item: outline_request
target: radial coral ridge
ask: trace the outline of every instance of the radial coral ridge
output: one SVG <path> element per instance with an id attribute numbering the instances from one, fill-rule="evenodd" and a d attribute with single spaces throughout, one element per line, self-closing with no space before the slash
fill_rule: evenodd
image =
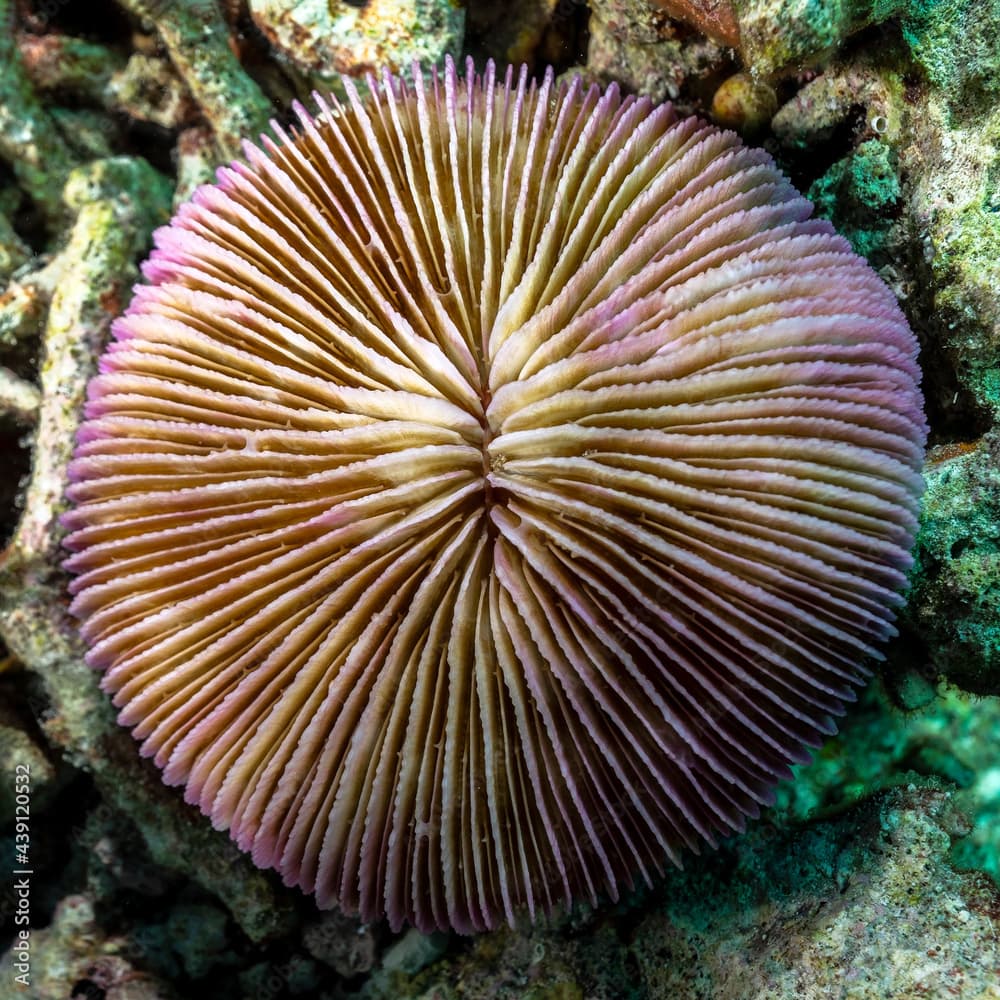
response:
<path id="1" fill-rule="evenodd" d="M 452 66 L 409 84 L 390 75 L 298 114 L 298 130 L 251 146 L 158 232 L 145 277 L 94 378 L 71 472 L 68 567 L 90 659 L 146 754 L 255 859 L 328 905 L 401 924 L 474 931 L 652 878 L 666 862 L 740 828 L 833 725 L 892 628 L 915 528 L 924 435 L 915 341 L 889 291 L 781 175 L 767 155 L 712 127 L 618 92 L 469 68 L 462 79 Z"/>

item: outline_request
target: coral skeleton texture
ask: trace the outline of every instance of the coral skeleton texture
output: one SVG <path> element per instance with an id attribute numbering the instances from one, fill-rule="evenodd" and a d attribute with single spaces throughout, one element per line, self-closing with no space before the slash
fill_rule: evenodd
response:
<path id="1" fill-rule="evenodd" d="M 318 900 L 373 919 L 470 932 L 651 879 L 668 862 L 743 827 L 849 703 L 892 628 L 914 536 L 925 432 L 914 338 L 887 287 L 759 152 L 728 133 L 617 91 L 470 67 L 462 78 L 450 62 L 441 73 L 371 80 L 363 96 L 345 79 L 346 100 L 328 99 L 218 173 L 159 233 L 144 276 L 93 381 L 71 473 L 68 566 L 89 657 L 147 756 L 246 851 Z"/>

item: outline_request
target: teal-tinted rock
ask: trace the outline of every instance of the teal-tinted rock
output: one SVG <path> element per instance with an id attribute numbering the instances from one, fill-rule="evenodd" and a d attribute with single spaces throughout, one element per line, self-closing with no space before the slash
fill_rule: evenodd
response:
<path id="1" fill-rule="evenodd" d="M 815 203 L 818 214 L 831 220 L 851 243 L 856 252 L 878 263 L 878 254 L 887 248 L 902 194 L 896 152 L 889 146 L 876 138 L 862 143 L 847 157 L 835 163 L 808 191 L 808 197 Z"/>
<path id="2" fill-rule="evenodd" d="M 202 978 L 218 965 L 233 965 L 238 963 L 238 959 L 227 947 L 228 943 L 226 929 L 227 917 L 224 911 L 217 907 L 204 904 L 180 904 L 173 909 L 167 921 L 167 928 L 172 948 L 180 960 L 187 975 L 194 979 Z"/>
<path id="3" fill-rule="evenodd" d="M 742 55 L 747 65 L 754 73 L 767 73 L 786 68 L 802 69 L 807 65 L 816 65 L 838 48 L 845 39 L 870 24 L 880 22 L 893 15 L 903 5 L 903 0 L 732 0 L 739 21 Z"/>
<path id="4" fill-rule="evenodd" d="M 992 0 L 910 0 L 905 6 L 901 21 L 903 36 L 914 58 L 934 85 L 948 91 L 956 98 L 960 98 L 964 89 L 973 83 L 992 93 L 1000 90 L 1000 1 Z"/>
<path id="5" fill-rule="evenodd" d="M 915 554 L 912 591 L 904 618 L 922 639 L 933 669 L 978 692 L 1000 693 L 1000 434 L 992 432 L 977 446 L 927 464 L 925 475 L 927 486 Z"/>
<path id="6" fill-rule="evenodd" d="M 1000 898 L 983 877 L 956 872 L 949 862 L 950 845 L 969 828 L 949 791 L 913 782 L 875 797 L 848 814 L 795 832 L 761 823 L 724 845 L 720 853 L 689 861 L 685 872 L 672 872 L 654 893 L 641 894 L 636 903 L 597 911 L 582 925 L 486 934 L 418 976 L 366 983 L 361 995 L 368 1000 L 457 997 L 448 984 L 461 983 L 463 997 L 577 998 L 583 996 L 654 1000 L 704 997 L 749 1000 L 799 1000 L 804 997 L 839 997 L 861 1000 L 927 995 L 999 1000 L 994 974 L 1000 955 L 988 908 Z"/>

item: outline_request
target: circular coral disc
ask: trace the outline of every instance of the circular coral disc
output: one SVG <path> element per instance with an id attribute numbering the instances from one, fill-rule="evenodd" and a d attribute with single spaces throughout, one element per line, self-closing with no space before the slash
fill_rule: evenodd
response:
<path id="1" fill-rule="evenodd" d="M 94 378 L 71 472 L 68 568 L 89 657 L 146 755 L 245 850 L 326 905 L 401 924 L 473 931 L 650 879 L 669 861 L 740 828 L 832 726 L 891 630 L 915 527 L 924 436 L 915 342 L 890 292 L 758 150 L 715 128 L 618 92 L 469 70 L 462 79 L 452 66 L 409 84 L 391 76 L 299 115 L 297 130 L 252 146 L 158 232 L 145 277 Z"/>

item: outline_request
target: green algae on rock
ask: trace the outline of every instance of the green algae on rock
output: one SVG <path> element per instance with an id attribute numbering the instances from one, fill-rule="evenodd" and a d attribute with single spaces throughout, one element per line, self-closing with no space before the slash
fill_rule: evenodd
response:
<path id="1" fill-rule="evenodd" d="M 898 171 L 898 158 L 892 147 L 878 139 L 871 139 L 861 143 L 850 155 L 836 163 L 809 188 L 808 196 L 821 216 L 831 219 L 856 251 L 876 267 L 886 263 L 886 250 L 893 244 L 892 226 L 902 195 Z"/>
<path id="2" fill-rule="evenodd" d="M 925 471 L 927 485 L 916 548 L 912 590 L 905 616 L 924 643 L 932 668 L 968 689 L 982 693 L 1000 694 L 1000 434 L 993 429 L 977 445 L 930 455 Z"/>
<path id="3" fill-rule="evenodd" d="M 953 95 L 956 100 L 962 101 L 969 97 L 969 89 L 981 89 L 988 93 L 996 93 L 1000 88 L 1000 45 L 1000 3 L 994 0 L 907 0 L 898 4 L 901 20 L 902 35 L 917 63 L 934 86 Z"/>
<path id="4" fill-rule="evenodd" d="M 616 81 L 629 90 L 656 100 L 680 100 L 679 109 L 693 110 L 685 93 L 687 83 L 731 71 L 731 62 L 724 46 L 713 40 L 697 36 L 680 39 L 662 12 L 646 0 L 592 0 L 590 8 L 588 57 L 585 71 L 589 78 L 605 83 Z"/>
<path id="5" fill-rule="evenodd" d="M 65 207 L 62 201 L 62 190 L 68 174 L 82 162 L 53 124 L 47 110 L 40 101 L 24 69 L 14 34 L 6 29 L 12 22 L 13 0 L 0 0 L 0 158 L 10 164 L 19 183 L 29 195 L 49 226 L 54 227 L 65 220 Z"/>
<path id="6" fill-rule="evenodd" d="M 713 1000 L 800 1000 L 804 997 L 848 997 L 852 1000 L 883 1000 L 887 996 L 955 996 L 972 1000 L 1000 1000 L 1000 946 L 993 925 L 997 897 L 983 876 L 955 872 L 948 859 L 952 840 L 966 834 L 969 826 L 946 790 L 909 784 L 886 792 L 842 816 L 796 832 L 761 825 L 722 847 L 723 854 L 695 860 L 685 872 L 670 873 L 654 899 L 642 894 L 606 914 L 579 912 L 573 927 L 498 932 L 475 941 L 469 950 L 445 959 L 415 976 L 375 977 L 360 991 L 363 1000 L 415 998 L 592 996 L 606 998 L 630 996 L 656 1000 L 712 996 Z"/>
<path id="7" fill-rule="evenodd" d="M 327 91 L 341 89 L 341 75 L 359 77 L 376 67 L 407 73 L 414 60 L 429 66 L 442 63 L 445 54 L 460 51 L 465 23 L 465 6 L 452 0 L 370 0 L 364 3 L 332 3 L 327 0 L 249 0 L 249 8 L 255 25 L 270 41 L 281 59 L 305 75 L 311 86 Z"/>
<path id="8" fill-rule="evenodd" d="M 208 0 L 164 3 L 159 0 L 121 0 L 122 4 L 136 16 L 155 26 L 174 66 L 212 127 L 220 158 L 225 159 L 238 155 L 243 137 L 257 134 L 264 129 L 273 109 L 258 85 L 241 66 L 230 44 L 230 33 L 217 4 Z"/>

